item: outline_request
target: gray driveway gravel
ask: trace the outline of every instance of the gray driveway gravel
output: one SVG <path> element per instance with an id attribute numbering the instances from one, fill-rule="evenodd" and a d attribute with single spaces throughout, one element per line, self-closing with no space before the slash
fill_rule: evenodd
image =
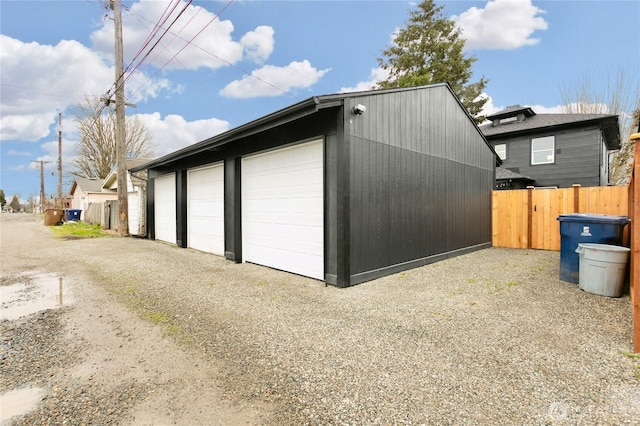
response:
<path id="1" fill-rule="evenodd" d="M 621 353 L 631 349 L 632 329 L 629 294 L 617 299 L 588 294 L 558 278 L 559 252 L 490 248 L 344 289 L 325 286 L 322 282 L 251 264 L 235 264 L 220 257 L 143 239 L 114 237 L 100 239 L 59 241 L 53 250 L 32 250 L 31 263 L 40 258 L 88 269 L 94 282 L 112 294 L 117 300 L 156 325 L 185 349 L 204 358 L 227 399 L 275 407 L 263 416 L 259 423 L 278 425 L 561 424 L 640 424 L 640 380 L 635 376 L 637 361 Z"/>

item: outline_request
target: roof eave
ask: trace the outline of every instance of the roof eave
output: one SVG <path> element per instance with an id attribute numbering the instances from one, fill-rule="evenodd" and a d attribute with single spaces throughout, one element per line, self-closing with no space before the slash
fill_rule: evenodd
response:
<path id="1" fill-rule="evenodd" d="M 579 121 L 540 126 L 529 128 L 485 135 L 488 140 L 492 140 L 510 138 L 514 136 L 524 135 L 534 133 L 538 133 L 542 130 L 549 130 L 551 131 L 566 128 L 570 128 L 579 127 L 587 125 L 599 125 L 599 126 L 605 135 L 605 143 L 609 149 L 618 149 L 620 144 L 619 140 L 618 117 L 615 115 L 608 116 Z M 611 120 L 615 125 L 610 124 L 605 126 L 602 124 Z M 617 144 L 618 148 L 611 148 L 608 146 L 616 146 L 615 140 L 617 136 L 618 141 Z"/>
<path id="2" fill-rule="evenodd" d="M 160 166 L 207 151 L 212 150 L 237 140 L 292 121 L 314 113 L 323 107 L 339 106 L 343 102 L 334 102 L 329 105 L 328 102 L 324 102 L 318 97 L 312 97 L 298 103 L 259 118 L 250 122 L 174 152 L 147 163 L 135 167 L 130 169 L 131 172 L 137 172 L 142 170 Z"/>

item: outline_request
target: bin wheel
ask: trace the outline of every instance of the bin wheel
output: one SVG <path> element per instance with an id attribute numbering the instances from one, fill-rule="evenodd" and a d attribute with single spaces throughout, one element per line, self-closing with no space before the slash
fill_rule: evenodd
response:
<path id="1" fill-rule="evenodd" d="M 56 226 L 62 226 L 63 224 L 63 222 L 62 221 L 58 221 L 55 225 Z"/>

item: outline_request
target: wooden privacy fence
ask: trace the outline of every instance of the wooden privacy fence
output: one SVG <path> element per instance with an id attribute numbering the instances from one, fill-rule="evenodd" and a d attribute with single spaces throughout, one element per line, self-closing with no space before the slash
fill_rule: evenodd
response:
<path id="1" fill-rule="evenodd" d="M 593 187 L 581 187 L 576 185 L 572 188 L 554 189 L 532 189 L 493 191 L 492 196 L 492 245 L 499 247 L 543 249 L 544 250 L 560 250 L 560 223 L 557 219 L 560 214 L 583 213 L 616 215 L 627 216 L 629 212 L 629 186 Z M 628 242 L 629 227 L 625 227 L 624 243 Z"/>
<path id="2" fill-rule="evenodd" d="M 116 200 L 111 200 L 100 203 L 90 203 L 87 210 L 84 213 L 84 221 L 91 224 L 100 225 L 102 229 L 117 229 L 119 220 L 118 201 Z"/>

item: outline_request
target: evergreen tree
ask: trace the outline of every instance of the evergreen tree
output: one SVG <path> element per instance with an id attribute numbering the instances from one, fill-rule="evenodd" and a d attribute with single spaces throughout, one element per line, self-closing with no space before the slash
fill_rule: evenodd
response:
<path id="1" fill-rule="evenodd" d="M 15 212 L 20 212 L 21 208 L 20 200 L 19 199 L 18 195 L 14 195 L 9 205 L 13 210 Z"/>
<path id="2" fill-rule="evenodd" d="M 377 83 L 383 88 L 402 87 L 441 83 L 448 82 L 465 107 L 479 124 L 485 119 L 479 115 L 487 99 L 479 98 L 488 81 L 483 77 L 475 83 L 468 83 L 472 75 L 472 65 L 477 59 L 473 56 L 466 57 L 463 51 L 465 42 L 453 21 L 445 17 L 442 13 L 443 6 L 436 6 L 433 0 L 424 0 L 412 10 L 406 27 L 399 30 L 394 39 L 394 44 L 382 51 L 382 58 L 378 58 L 379 65 L 389 72 L 389 79 Z"/>

